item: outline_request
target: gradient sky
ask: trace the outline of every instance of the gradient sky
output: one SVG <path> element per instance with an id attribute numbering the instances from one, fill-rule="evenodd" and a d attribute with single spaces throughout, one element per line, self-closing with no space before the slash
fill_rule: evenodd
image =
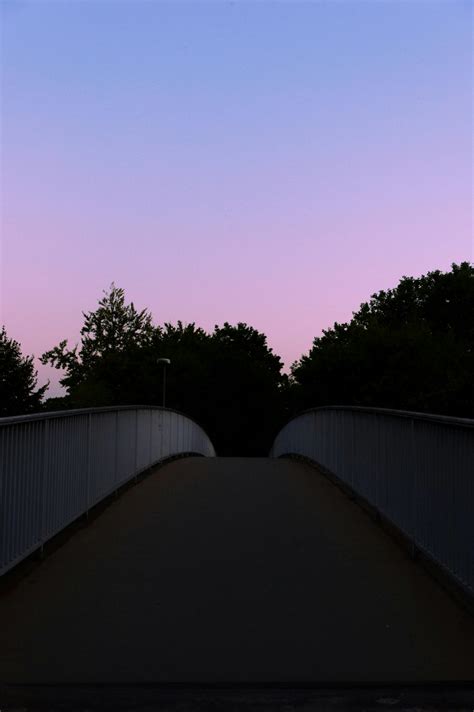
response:
<path id="1" fill-rule="evenodd" d="M 216 323 L 244 321 L 267 333 L 270 346 L 289 364 L 310 348 L 313 338 L 336 321 L 345 321 L 374 291 L 395 286 L 404 274 L 419 275 L 433 269 L 448 270 L 452 261 L 472 260 L 472 5 L 471 0 L 278 2 L 166 2 L 139 0 L 2 0 L 2 287 L 0 320 L 25 353 L 38 355 L 64 338 L 78 341 L 82 310 L 94 309 L 102 292 L 113 280 L 139 308 L 150 307 L 156 322 L 194 321 L 210 331 Z M 50 376 L 50 368 L 40 367 L 41 383 Z M 52 371 L 52 395 L 57 392 L 57 372 Z"/>

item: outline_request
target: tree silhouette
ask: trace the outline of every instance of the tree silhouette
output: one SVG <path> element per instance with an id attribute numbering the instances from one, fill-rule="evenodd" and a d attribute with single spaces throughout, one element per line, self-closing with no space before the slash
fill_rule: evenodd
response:
<path id="1" fill-rule="evenodd" d="M 41 362 L 66 371 L 59 383 L 67 390 L 67 402 L 73 407 L 120 404 L 123 400 L 124 394 L 132 379 L 133 369 L 139 369 L 138 359 L 140 351 L 151 344 L 154 333 L 151 317 L 147 310 L 137 311 L 132 303 L 126 305 L 124 291 L 112 284 L 109 291 L 105 291 L 96 311 L 84 313 L 84 324 L 81 330 L 81 345 L 68 350 L 67 340 L 61 341 L 59 345 L 41 355 Z"/>
<path id="2" fill-rule="evenodd" d="M 167 404 L 193 417 L 205 428 L 221 455 L 266 454 L 276 430 L 282 423 L 280 388 L 285 377 L 281 373 L 282 363 L 267 345 L 266 336 L 246 324 L 216 326 L 211 335 L 193 323 L 187 325 L 180 322 L 175 326 L 168 323 L 155 333 L 152 349 L 145 351 L 141 373 L 150 390 L 159 396 L 155 402 L 161 403 L 161 374 L 156 365 L 157 357 L 171 358 L 171 365 L 167 371 Z"/>
<path id="3" fill-rule="evenodd" d="M 424 411 L 470 417 L 474 417 L 474 267 L 465 261 L 459 265 L 453 264 L 450 272 L 433 271 L 419 278 L 403 277 L 396 288 L 374 294 L 368 302 L 362 304 L 349 323 L 335 324 L 314 341 L 310 352 L 292 366 L 292 375 L 295 381 L 295 409 L 328 404 L 352 404 Z"/>
<path id="4" fill-rule="evenodd" d="M 145 310 L 137 312 L 132 304 L 126 305 L 124 291 L 112 285 L 101 301 L 97 310 L 84 315 L 84 324 L 81 330 L 81 344 L 69 350 L 66 340 L 41 356 L 41 361 L 66 371 L 60 382 L 66 389 L 67 395 L 61 402 L 56 399 L 46 406 L 75 408 L 109 405 L 148 404 L 160 405 L 162 401 L 162 373 L 157 363 L 158 358 L 171 358 L 171 365 L 167 370 L 167 406 L 179 410 L 196 419 L 207 430 L 220 454 L 266 454 L 277 426 L 282 424 L 280 389 L 285 380 L 281 373 L 282 363 L 267 345 L 266 336 L 246 324 L 216 326 L 213 333 L 209 334 L 195 324 L 165 323 L 163 327 L 153 325 L 150 314 Z"/>
<path id="5" fill-rule="evenodd" d="M 244 322 L 233 326 L 226 322 L 222 327 L 216 326 L 212 337 L 213 353 L 212 372 L 210 380 L 211 389 L 214 394 L 212 406 L 220 416 L 215 421 L 216 437 L 221 446 L 221 454 L 227 455 L 239 453 L 243 455 L 260 455 L 267 454 L 275 433 L 284 422 L 283 404 L 280 393 L 286 378 L 281 372 L 283 364 L 280 358 L 268 347 L 266 336 Z"/>
<path id="6" fill-rule="evenodd" d="M 289 377 L 282 373 L 282 361 L 268 346 L 265 334 L 244 323 L 216 325 L 211 334 L 192 323 L 155 325 L 148 310 L 139 311 L 125 301 L 124 291 L 112 285 L 100 302 L 97 310 L 84 314 L 84 324 L 81 330 L 81 344 L 69 350 L 65 341 L 43 355 L 41 361 L 65 370 L 61 383 L 68 393 L 61 405 L 73 408 L 90 406 L 162 403 L 162 372 L 157 362 L 159 358 L 171 358 L 171 366 L 167 370 L 167 406 L 181 411 L 196 419 L 207 431 L 221 455 L 266 455 L 278 428 L 293 414 L 305 408 L 321 405 L 352 404 L 434 412 L 474 417 L 474 268 L 468 263 L 461 263 L 447 273 L 435 271 L 419 278 L 404 277 L 396 288 L 374 294 L 368 302 L 363 303 L 348 323 L 336 324 L 314 340 L 312 350 L 293 365 Z M 60 407 L 57 399 L 50 407 Z"/>
<path id="7" fill-rule="evenodd" d="M 7 336 L 6 330 L 3 326 L 0 335 L 0 417 L 24 414 L 40 410 L 44 394 L 49 384 L 37 389 L 37 373 L 34 367 L 32 356 L 23 357 L 19 343 Z"/>

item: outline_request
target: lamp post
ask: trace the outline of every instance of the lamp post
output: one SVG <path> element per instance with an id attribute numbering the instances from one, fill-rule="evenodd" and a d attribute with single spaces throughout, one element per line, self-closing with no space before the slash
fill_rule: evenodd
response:
<path id="1" fill-rule="evenodd" d="M 162 363 L 163 365 L 163 401 L 162 405 L 164 409 L 165 406 L 165 402 L 166 384 L 166 366 L 171 364 L 169 363 L 171 363 L 170 359 L 166 358 L 158 358 L 157 361 L 158 364 Z"/>

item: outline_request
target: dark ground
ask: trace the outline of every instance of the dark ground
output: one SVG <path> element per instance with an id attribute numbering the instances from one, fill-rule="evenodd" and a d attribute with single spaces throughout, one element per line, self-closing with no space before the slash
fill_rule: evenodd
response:
<path id="1" fill-rule="evenodd" d="M 474 680 L 474 620 L 364 512 L 327 479 L 307 465 L 286 460 L 226 458 L 191 458 L 170 463 L 126 493 L 3 594 L 0 600 L 0 682 L 0 709 L 29 709 L 206 710 L 443 709 L 474 709 L 472 690 L 456 683 Z M 232 685 L 228 690 L 172 690 L 152 686 L 183 683 Z M 263 691 L 237 686 L 269 684 Z M 322 686 L 319 690 L 301 690 L 305 685 Z M 42 688 L 24 688 L 25 684 L 50 685 Z M 439 688 L 441 680 L 451 687 Z"/>

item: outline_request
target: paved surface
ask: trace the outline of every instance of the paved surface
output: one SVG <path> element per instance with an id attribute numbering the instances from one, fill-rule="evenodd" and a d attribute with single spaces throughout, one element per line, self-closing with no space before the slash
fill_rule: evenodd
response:
<path id="1" fill-rule="evenodd" d="M 191 458 L 170 463 L 127 492 L 38 566 L 0 599 L 0 682 L 5 683 L 130 684 L 169 682 L 311 682 L 324 683 L 474 680 L 474 621 L 355 504 L 310 466 L 284 460 Z"/>
<path id="2" fill-rule="evenodd" d="M 255 687 L 224 688 L 180 687 L 163 688 L 151 686 L 60 686 L 44 687 L 0 688 L 1 712 L 340 712 L 384 712 L 389 709 L 398 712 L 473 712 L 474 690 L 466 687 L 431 686 L 346 688 L 327 688 L 309 689 Z"/>

